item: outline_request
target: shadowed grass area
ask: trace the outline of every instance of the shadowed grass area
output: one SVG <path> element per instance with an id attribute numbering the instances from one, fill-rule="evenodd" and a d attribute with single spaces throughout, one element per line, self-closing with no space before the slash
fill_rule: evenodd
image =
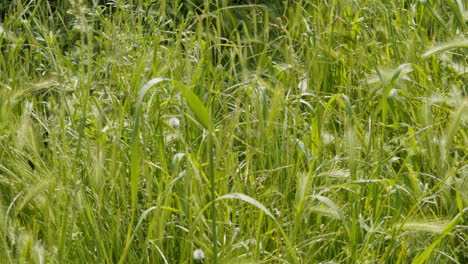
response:
<path id="1" fill-rule="evenodd" d="M 467 140 L 468 96 L 467 3 L 462 0 L 438 1 L 379 0 L 191 1 L 142 0 L 88 1 L 11 0 L 0 3 L 0 259 L 6 263 L 464 263 L 468 261 L 467 223 L 468 193 Z"/>

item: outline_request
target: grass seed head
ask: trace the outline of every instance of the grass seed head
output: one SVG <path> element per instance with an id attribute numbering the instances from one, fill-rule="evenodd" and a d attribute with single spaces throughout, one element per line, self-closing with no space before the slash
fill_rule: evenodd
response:
<path id="1" fill-rule="evenodd" d="M 204 259 L 205 257 L 204 251 L 201 249 L 195 249 L 193 253 L 193 258 L 196 260 L 200 261 Z"/>
<path id="2" fill-rule="evenodd" d="M 173 117 L 169 119 L 168 122 L 169 125 L 174 128 L 178 128 L 180 125 L 180 120 L 178 118 L 174 117 Z"/>

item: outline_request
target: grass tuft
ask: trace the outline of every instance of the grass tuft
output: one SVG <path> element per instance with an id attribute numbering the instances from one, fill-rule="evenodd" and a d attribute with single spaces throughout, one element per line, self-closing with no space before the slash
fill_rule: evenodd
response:
<path id="1" fill-rule="evenodd" d="M 371 0 L 294 0 L 278 1 L 216 0 L 179 1 L 157 0 L 100 1 L 96 0 L 34 1 L 5 0 L 0 3 L 0 259 L 5 263 L 468 263 L 466 215 L 468 205 L 467 154 L 468 80 L 467 17 L 466 2 L 461 0 L 439 1 Z"/>

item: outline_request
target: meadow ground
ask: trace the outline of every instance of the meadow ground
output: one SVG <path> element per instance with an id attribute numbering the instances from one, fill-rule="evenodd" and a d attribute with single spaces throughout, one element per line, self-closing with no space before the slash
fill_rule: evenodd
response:
<path id="1" fill-rule="evenodd" d="M 13 0 L 0 3 L 0 260 L 5 263 L 468 263 L 467 219 L 468 197 L 468 49 L 468 12 L 466 0 L 338 0 L 232 1 L 108 0 L 27 1 Z"/>

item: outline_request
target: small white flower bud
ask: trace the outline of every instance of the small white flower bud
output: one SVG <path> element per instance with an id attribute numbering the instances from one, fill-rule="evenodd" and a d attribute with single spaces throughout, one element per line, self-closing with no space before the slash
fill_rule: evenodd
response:
<path id="1" fill-rule="evenodd" d="M 169 119 L 168 122 L 168 123 L 171 127 L 176 128 L 180 126 L 180 120 L 178 118 L 174 117 L 173 117 Z"/>
<path id="2" fill-rule="evenodd" d="M 195 251 L 194 249 L 193 256 L 194 260 L 203 260 L 205 257 L 204 251 L 201 249 L 196 249 Z"/>

